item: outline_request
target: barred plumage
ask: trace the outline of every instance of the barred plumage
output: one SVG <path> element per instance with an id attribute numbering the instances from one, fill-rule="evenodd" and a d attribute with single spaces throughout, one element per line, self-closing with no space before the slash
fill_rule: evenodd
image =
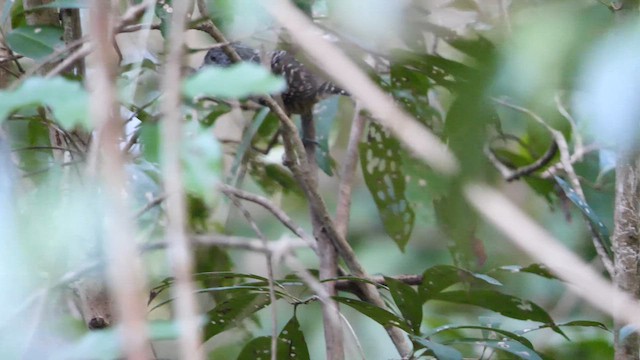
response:
<path id="1" fill-rule="evenodd" d="M 283 50 L 277 50 L 269 53 L 271 70 L 275 74 L 283 76 L 287 83 L 287 89 L 281 94 L 285 109 L 290 114 L 304 114 L 310 112 L 318 101 L 333 95 L 343 95 L 348 96 L 348 93 L 333 83 L 323 80 L 311 71 L 291 54 Z M 209 50 L 206 55 L 204 61 L 205 65 L 229 66 L 233 63 L 220 46 Z M 232 45 L 242 60 L 258 63 L 261 62 L 260 53 L 255 49 L 236 43 Z"/>

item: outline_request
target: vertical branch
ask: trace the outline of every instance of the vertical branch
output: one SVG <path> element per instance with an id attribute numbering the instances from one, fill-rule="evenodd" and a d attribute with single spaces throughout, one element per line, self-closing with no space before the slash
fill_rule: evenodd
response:
<path id="1" fill-rule="evenodd" d="M 614 212 L 614 231 L 611 239 L 614 256 L 614 272 L 613 281 L 616 287 L 626 292 L 635 299 L 640 298 L 640 233 L 640 203 L 640 154 L 620 152 L 617 157 L 616 176 L 616 188 Z M 640 337 L 636 331 L 622 340 L 620 330 L 627 324 L 618 317 L 614 323 L 614 352 L 615 360 L 640 360 Z M 637 22 L 640 5 L 640 0 L 621 0 L 611 5 L 619 22 L 631 19 Z"/>
<path id="2" fill-rule="evenodd" d="M 94 149 L 100 156 L 100 172 L 105 184 L 107 199 L 110 205 L 105 220 L 107 234 L 105 244 L 110 290 L 114 298 L 117 318 L 121 325 L 120 334 L 127 359 L 149 359 L 147 348 L 147 332 L 145 320 L 146 310 L 144 284 L 141 265 L 138 256 L 135 240 L 135 227 L 132 221 L 133 216 L 127 204 L 126 185 L 125 160 L 119 148 L 119 143 L 122 132 L 122 122 L 120 118 L 115 85 L 116 69 L 116 61 L 114 49 L 110 45 L 113 20 L 112 2 L 104 0 L 94 0 L 90 12 L 91 21 L 89 29 L 96 53 L 90 59 L 93 71 L 88 83 L 90 94 L 90 115 L 97 128 L 97 143 Z"/>
<path id="3" fill-rule="evenodd" d="M 614 219 L 614 231 L 612 237 L 612 241 L 614 256 L 614 266 L 615 272 L 613 280 L 618 288 L 628 293 L 636 299 L 640 297 L 640 273 L 638 265 L 640 253 L 640 165 L 640 159 L 635 153 L 632 157 L 619 156 L 616 171 L 616 185 Z M 622 340 L 620 336 L 620 329 L 628 323 L 617 320 L 615 324 L 614 338 L 615 360 L 639 359 L 640 355 L 639 351 L 640 339 L 637 333 L 630 334 Z"/>
<path id="4" fill-rule="evenodd" d="M 182 107 L 180 94 L 181 74 L 180 70 L 184 53 L 183 45 L 186 14 L 192 4 L 192 1 L 174 1 L 169 38 L 169 46 L 164 75 L 161 84 L 164 99 L 162 103 L 162 169 L 165 190 L 168 196 L 166 202 L 166 212 L 168 223 L 166 233 L 169 259 L 175 278 L 173 289 L 176 300 L 172 303 L 180 331 L 180 346 L 181 358 L 197 360 L 204 359 L 204 355 L 201 348 L 201 333 L 199 328 L 197 304 L 191 277 L 193 265 L 191 250 L 185 233 L 186 219 L 186 208 L 180 159 L 182 134 Z"/>
<path id="5" fill-rule="evenodd" d="M 360 107 L 358 102 L 356 102 L 349 140 L 347 147 L 346 154 L 340 174 L 340 180 L 336 214 L 335 216 L 336 230 L 342 237 L 346 237 L 349 223 L 350 216 L 351 196 L 354 178 L 359 157 L 359 151 L 358 146 L 366 124 L 366 117 L 360 114 Z"/>
<path id="6" fill-rule="evenodd" d="M 337 251 L 331 240 L 325 231 L 323 231 L 323 224 L 319 217 L 314 215 L 314 209 L 310 204 L 309 211 L 310 211 L 314 235 L 318 243 L 319 269 L 319 276 L 320 280 L 336 278 L 338 274 L 338 256 Z M 330 301 L 322 302 L 325 343 L 327 355 L 327 359 L 344 359 L 344 345 L 341 325 L 332 320 L 340 317 L 338 304 L 329 298 Z M 318 167 L 316 159 L 316 134 L 315 123 L 313 117 L 313 107 L 301 115 L 301 120 L 302 136 L 305 150 L 309 173 L 309 185 L 318 189 Z M 334 281 L 327 281 L 323 285 L 328 295 L 336 297 L 337 293 Z"/>

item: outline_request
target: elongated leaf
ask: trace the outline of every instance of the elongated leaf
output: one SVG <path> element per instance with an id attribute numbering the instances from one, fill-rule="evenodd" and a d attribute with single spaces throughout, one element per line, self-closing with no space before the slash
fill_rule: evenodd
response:
<path id="1" fill-rule="evenodd" d="M 502 270 L 514 273 L 529 273 L 533 274 L 549 279 L 559 279 L 555 275 L 548 270 L 544 265 L 540 264 L 532 264 L 525 267 L 517 265 L 511 265 L 501 266 L 495 270 Z"/>
<path id="2" fill-rule="evenodd" d="M 285 326 L 279 335 L 278 340 L 277 358 L 280 360 L 287 360 L 291 359 L 306 360 L 310 358 L 309 352 L 305 338 L 300 328 L 300 325 L 295 314 Z"/>
<path id="3" fill-rule="evenodd" d="M 37 77 L 33 77 L 26 80 L 16 89 L 12 90 L 0 91 L 0 124 L 13 111 L 22 107 L 34 105 L 45 105 L 50 107 L 53 114 L 60 125 L 64 128 L 70 130 L 77 126 L 81 126 L 87 129 L 89 128 L 88 113 L 88 94 L 78 82 L 71 81 L 60 77 L 46 79 Z"/>
<path id="4" fill-rule="evenodd" d="M 398 280 L 388 277 L 384 277 L 387 285 L 396 305 L 402 314 L 405 320 L 417 335 L 419 333 L 423 314 L 422 303 L 418 294 L 412 287 Z"/>
<path id="5" fill-rule="evenodd" d="M 602 323 L 596 321 L 580 320 L 575 320 L 577 321 L 572 321 L 564 323 L 554 324 L 558 327 L 593 327 L 610 332 L 607 326 Z M 543 329 L 549 328 L 552 326 L 549 324 L 544 324 L 537 327 L 529 329 L 524 329 L 516 332 L 518 333 L 523 334 Z"/>
<path id="6" fill-rule="evenodd" d="M 538 305 L 530 301 L 495 291 L 491 290 L 470 290 L 468 291 L 452 291 L 436 293 L 433 299 L 462 304 L 478 306 L 490 310 L 494 311 L 511 318 L 522 320 L 530 320 L 539 322 L 550 325 L 553 330 L 566 338 L 566 336 L 561 329 L 557 327 L 548 313 Z"/>
<path id="7" fill-rule="evenodd" d="M 269 304 L 269 299 L 268 295 L 249 293 L 251 294 L 242 295 L 231 298 L 231 299 L 219 304 L 207 314 L 210 320 L 204 329 L 205 339 L 209 339 L 223 331 L 236 326 L 243 320 L 254 313 L 260 310 Z"/>
<path id="8" fill-rule="evenodd" d="M 219 179 L 222 169 L 221 164 L 222 150 L 220 145 L 212 134 L 210 129 L 204 128 L 195 122 L 190 122 L 185 128 L 186 133 L 185 136 L 187 140 L 183 142 L 182 162 L 185 170 L 185 188 L 191 193 L 206 201 L 207 203 L 212 204 L 215 199 L 216 193 L 212 190 Z"/>
<path id="9" fill-rule="evenodd" d="M 335 300 L 349 306 L 385 327 L 393 326 L 398 327 L 408 332 L 411 332 L 409 325 L 402 319 L 390 312 L 365 302 L 353 299 L 341 297 L 334 297 Z"/>
<path id="10" fill-rule="evenodd" d="M 577 206 L 585 217 L 587 217 L 593 226 L 597 231 L 600 239 L 604 242 L 604 248 L 611 259 L 613 256 L 611 245 L 609 238 L 609 232 L 606 226 L 595 212 L 576 192 L 572 187 L 561 178 L 557 176 L 553 177 L 563 190 L 568 199 Z"/>
<path id="11" fill-rule="evenodd" d="M 236 152 L 231 168 L 230 172 L 230 176 L 235 176 L 236 173 L 244 158 L 247 151 L 251 146 L 254 137 L 258 131 L 265 119 L 269 112 L 269 108 L 264 108 L 258 113 L 246 131 L 239 145 L 236 150 Z"/>
<path id="12" fill-rule="evenodd" d="M 403 173 L 402 160 L 399 143 L 381 125 L 374 123 L 370 123 L 368 128 L 367 141 L 360 144 L 361 160 L 361 166 L 365 182 L 375 202 L 386 232 L 395 242 L 402 251 L 408 241 L 413 229 L 415 215 L 411 206 L 405 197 L 406 180 Z"/>
<path id="13" fill-rule="evenodd" d="M 271 336 L 263 336 L 252 339 L 249 343 L 247 343 L 237 358 L 237 360 L 243 360 L 270 359 L 271 349 Z"/>
<path id="14" fill-rule="evenodd" d="M 468 282 L 474 280 L 479 280 L 491 285 L 502 285 L 499 281 L 487 275 L 474 273 L 454 266 L 444 265 L 437 265 L 426 270 L 423 274 L 423 282 L 419 285 L 418 290 L 421 300 L 423 303 L 435 297 L 438 293 L 455 284 L 461 282 Z"/>
<path id="15" fill-rule="evenodd" d="M 521 359 L 528 360 L 542 360 L 542 358 L 533 350 L 518 342 L 510 340 L 497 340 L 475 339 L 464 339 L 462 340 L 456 340 L 455 343 L 463 343 L 472 344 L 480 346 L 484 346 L 503 351 L 510 353 L 516 356 Z"/>
<path id="16" fill-rule="evenodd" d="M 417 337 L 412 337 L 413 340 L 426 348 L 431 350 L 438 360 L 462 360 L 463 358 L 461 353 L 456 349 L 452 347 L 434 342 L 423 338 Z"/>
<path id="17" fill-rule="evenodd" d="M 333 123 L 338 113 L 339 97 L 331 97 L 320 102 L 314 109 L 314 119 L 316 130 L 316 139 L 317 144 L 316 151 L 316 160 L 319 168 L 329 176 L 333 176 L 333 162 L 330 155 L 329 142 L 329 138 Z"/>
<path id="18" fill-rule="evenodd" d="M 15 29 L 8 34 L 6 38 L 8 44 L 13 51 L 30 58 L 38 60 L 50 55 L 54 51 L 56 47 L 63 44 L 62 36 L 63 31 L 60 27 L 44 26 L 22 26 Z"/>
<path id="19" fill-rule="evenodd" d="M 226 68 L 211 66 L 205 67 L 185 80 L 183 87 L 183 91 L 186 96 L 190 98 L 205 96 L 224 98 L 245 98 L 251 95 L 263 95 L 282 92 L 287 86 L 283 78 L 274 75 L 262 66 L 253 63 L 243 62 Z"/>
<path id="20" fill-rule="evenodd" d="M 294 359 L 299 360 L 308 360 L 310 357 L 304 334 L 300 331 L 300 325 L 295 315 L 294 315 L 279 334 L 277 346 L 277 360 L 289 360 Z M 269 359 L 271 356 L 271 336 L 264 336 L 253 339 L 245 345 L 237 359 L 242 360 Z"/>
<path id="21" fill-rule="evenodd" d="M 519 335 L 515 332 L 512 332 L 492 327 L 486 326 L 460 325 L 445 325 L 437 328 L 427 333 L 427 337 L 433 336 L 437 334 L 451 330 L 468 329 L 472 329 L 481 330 L 487 332 L 492 332 L 500 334 L 512 339 L 530 348 L 533 348 L 533 346 L 529 340 Z"/>

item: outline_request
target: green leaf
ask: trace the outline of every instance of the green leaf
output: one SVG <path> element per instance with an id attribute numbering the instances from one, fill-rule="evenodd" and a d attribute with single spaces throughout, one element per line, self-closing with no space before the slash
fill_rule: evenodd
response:
<path id="1" fill-rule="evenodd" d="M 264 121 L 269 113 L 269 108 L 262 108 L 258 113 L 245 132 L 241 141 L 237 148 L 231 167 L 230 172 L 230 177 L 236 176 L 238 169 L 242 163 L 242 161 L 250 148 L 253 140 Z"/>
<path id="2" fill-rule="evenodd" d="M 533 346 L 529 340 L 517 334 L 517 333 L 504 330 L 493 327 L 485 326 L 461 325 L 445 325 L 437 328 L 431 331 L 426 334 L 427 337 L 431 337 L 437 334 L 451 330 L 466 329 L 472 329 L 481 330 L 485 332 L 491 332 L 500 334 L 512 339 L 530 348 L 533 348 Z"/>
<path id="3" fill-rule="evenodd" d="M 15 29 L 8 34 L 6 38 L 9 47 L 15 52 L 30 58 L 38 60 L 50 55 L 56 47 L 63 44 L 62 36 L 64 31 L 58 27 L 44 26 L 22 26 Z"/>
<path id="4" fill-rule="evenodd" d="M 365 182 L 376 204 L 386 232 L 395 242 L 402 251 L 409 240 L 413 228 L 415 215 L 411 206 L 405 195 L 406 180 L 403 172 L 402 159 L 399 143 L 379 124 L 372 122 L 368 126 L 367 141 L 360 143 L 361 166 Z"/>
<path id="5" fill-rule="evenodd" d="M 329 142 L 329 138 L 333 123 L 337 116 L 338 113 L 339 97 L 331 97 L 318 103 L 314 110 L 314 122 L 316 129 L 316 140 L 317 144 L 316 151 L 316 160 L 319 168 L 329 176 L 333 176 L 333 172 L 332 168 L 333 164 L 333 160 L 330 155 Z"/>
<path id="6" fill-rule="evenodd" d="M 271 352 L 271 336 L 262 336 L 253 339 L 248 343 L 245 346 L 237 358 L 237 360 L 244 360 L 269 359 Z"/>
<path id="7" fill-rule="evenodd" d="M 310 357 L 304 334 L 301 332 L 300 325 L 295 315 L 285 326 L 278 337 L 277 348 L 277 360 L 289 360 L 293 359 L 308 360 Z M 271 356 L 271 336 L 264 336 L 255 338 L 245 345 L 237 359 L 242 360 L 269 359 Z"/>
<path id="8" fill-rule="evenodd" d="M 172 8 L 172 0 L 166 0 L 164 1 L 160 1 L 156 2 L 155 9 L 155 14 L 160 20 L 160 31 L 162 36 L 166 39 L 168 35 L 171 21 L 171 14 L 173 13 Z"/>
<path id="9" fill-rule="evenodd" d="M 439 300 L 453 303 L 477 306 L 493 311 L 514 319 L 535 321 L 550 325 L 553 330 L 566 338 L 566 336 L 562 331 L 553 321 L 549 314 L 543 309 L 533 302 L 492 290 L 469 290 L 467 291 L 451 291 L 438 293 L 433 296 L 433 300 Z"/>
<path id="10" fill-rule="evenodd" d="M 389 277 L 385 277 L 385 281 L 393 298 L 396 305 L 402 314 L 405 320 L 417 335 L 419 333 L 423 315 L 422 303 L 418 294 L 412 287 L 398 280 Z"/>
<path id="11" fill-rule="evenodd" d="M 554 324 L 559 327 L 593 327 L 610 332 L 610 331 L 605 324 L 596 321 L 580 320 L 575 320 L 577 321 L 572 321 L 565 323 Z M 550 328 L 553 324 L 544 324 L 534 328 L 517 331 L 518 333 L 523 334 L 543 329 Z"/>
<path id="12" fill-rule="evenodd" d="M 183 142 L 183 164 L 185 172 L 185 188 L 191 193 L 205 200 L 208 204 L 212 204 L 217 194 L 212 188 L 219 179 L 221 171 L 221 163 L 222 151 L 220 145 L 212 134 L 210 129 L 204 128 L 196 122 L 191 122 L 185 129 L 187 132 L 187 140 Z"/>
<path id="13" fill-rule="evenodd" d="M 533 274 L 549 279 L 557 279 L 559 278 L 552 273 L 542 264 L 532 264 L 525 267 L 517 265 L 511 265 L 501 266 L 495 270 L 502 270 L 507 271 L 513 273 L 528 273 Z"/>
<path id="14" fill-rule="evenodd" d="M 463 358 L 461 353 L 456 349 L 452 347 L 441 344 L 422 338 L 413 336 L 412 338 L 414 341 L 428 349 L 430 349 L 438 360 L 462 360 Z"/>
<path id="15" fill-rule="evenodd" d="M 342 297 L 336 297 L 333 298 L 339 302 L 349 306 L 376 322 L 385 327 L 394 326 L 411 333 L 411 330 L 407 323 L 402 319 L 390 312 L 365 302 L 353 299 Z"/>
<path id="16" fill-rule="evenodd" d="M 269 71 L 263 67 L 257 64 L 247 62 L 243 62 L 226 68 L 211 66 L 206 67 L 186 79 L 183 86 L 183 91 L 186 96 L 190 98 L 201 96 L 205 96 L 225 98 L 245 98 L 251 95 L 264 95 L 281 92 L 286 88 L 286 84 L 283 78 L 274 75 Z"/>
<path id="17" fill-rule="evenodd" d="M 239 295 L 232 298 L 219 304 L 207 314 L 210 319 L 204 330 L 204 335 L 206 340 L 228 329 L 239 325 L 241 321 L 265 307 L 269 304 L 269 296 L 261 294 L 250 293 L 243 295 Z"/>
<path id="18" fill-rule="evenodd" d="M 482 274 L 473 273 L 467 270 L 448 265 L 437 265 L 426 270 L 423 274 L 423 281 L 418 287 L 418 292 L 423 303 L 433 298 L 443 290 L 457 283 L 464 282 L 469 282 L 473 280 L 479 280 L 488 284 L 501 286 L 502 284 L 497 280 L 489 276 Z"/>
<path id="19" fill-rule="evenodd" d="M 596 213 L 576 192 L 571 186 L 558 176 L 553 177 L 560 186 L 569 200 L 577 206 L 585 217 L 587 217 L 592 225 L 597 230 L 599 237 L 603 243 L 605 249 L 610 258 L 613 258 L 612 246 L 610 242 L 609 232 L 605 224 L 600 219 Z"/>
<path id="20" fill-rule="evenodd" d="M 277 359 L 282 360 L 296 359 L 297 360 L 306 360 L 310 359 L 308 347 L 303 333 L 300 328 L 300 325 L 295 315 L 294 315 L 279 334 L 277 348 Z"/>
<path id="21" fill-rule="evenodd" d="M 456 340 L 455 343 L 459 343 L 472 344 L 478 346 L 483 346 L 492 348 L 498 350 L 504 351 L 512 354 L 516 356 L 521 359 L 528 360 L 543 360 L 535 351 L 524 345 L 518 342 L 510 340 L 497 340 L 475 339 L 464 339 L 462 340 Z"/>
<path id="22" fill-rule="evenodd" d="M 64 128 L 70 130 L 79 125 L 89 130 L 88 111 L 88 94 L 78 82 L 68 80 L 61 77 L 50 78 L 48 79 L 36 77 L 32 77 L 24 81 L 17 89 L 11 90 L 0 91 L 0 122 L 6 119 L 11 112 L 23 107 L 33 105 L 44 105 L 50 107 L 53 114 L 59 124 Z"/>

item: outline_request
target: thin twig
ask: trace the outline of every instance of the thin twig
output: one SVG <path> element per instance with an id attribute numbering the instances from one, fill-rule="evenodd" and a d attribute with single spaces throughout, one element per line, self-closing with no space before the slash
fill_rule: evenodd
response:
<path id="1" fill-rule="evenodd" d="M 546 121 L 534 112 L 526 108 L 512 104 L 502 99 L 493 98 L 493 101 L 501 105 L 526 114 L 549 131 L 557 145 L 560 156 L 560 161 L 564 170 L 568 177 L 572 188 L 584 202 L 586 199 L 582 187 L 573 167 L 567 142 L 563 134 L 546 123 Z M 603 240 L 598 233 L 587 216 L 583 216 L 592 236 L 592 241 L 596 250 L 602 261 L 607 271 L 610 275 L 614 275 L 614 267 L 611 259 L 605 249 Z"/>
<path id="2" fill-rule="evenodd" d="M 230 194 L 244 200 L 258 204 L 270 212 L 284 225 L 296 235 L 306 242 L 309 247 L 317 251 L 316 243 L 312 238 L 307 235 L 303 228 L 296 224 L 283 210 L 279 208 L 269 200 L 267 198 L 238 189 L 237 189 L 225 184 L 220 184 L 219 187 L 222 192 L 226 194 Z"/>
<path id="3" fill-rule="evenodd" d="M 276 298 L 275 294 L 273 265 L 271 252 L 266 252 L 265 257 L 267 269 L 267 276 L 271 309 L 271 360 L 277 360 L 277 343 L 278 339 L 277 314 L 277 308 L 275 304 Z M 266 248 L 269 242 L 264 234 L 260 229 L 247 209 L 244 207 L 236 196 L 232 195 L 230 197 L 234 204 L 242 213 L 246 220 L 250 225 L 252 229 L 261 241 Z"/>
<path id="4" fill-rule="evenodd" d="M 187 11 L 192 3 L 191 1 L 178 1 L 172 3 L 172 10 L 171 27 L 169 35 L 169 50 L 167 56 L 164 76 L 161 82 L 161 87 L 164 98 L 162 102 L 163 119 L 162 124 L 162 150 L 163 160 L 162 165 L 164 185 L 167 196 L 166 214 L 168 222 L 166 232 L 166 239 L 170 247 L 167 253 L 175 278 L 173 289 L 175 300 L 172 304 L 180 332 L 180 348 L 181 358 L 186 359 L 201 360 L 205 358 L 201 344 L 202 335 L 199 323 L 196 299 L 194 295 L 194 285 L 191 278 L 193 263 L 192 255 L 187 237 L 185 233 L 186 225 L 186 208 L 180 156 L 183 130 L 182 123 L 180 83 L 181 83 L 181 68 L 184 52 L 184 30 Z"/>
<path id="5" fill-rule="evenodd" d="M 359 146 L 366 123 L 366 117 L 360 113 L 360 105 L 356 101 L 349 140 L 340 175 L 340 180 L 336 213 L 334 217 L 337 231 L 342 237 L 346 237 L 347 233 L 350 216 L 351 196 L 356 171 L 359 158 Z"/>

